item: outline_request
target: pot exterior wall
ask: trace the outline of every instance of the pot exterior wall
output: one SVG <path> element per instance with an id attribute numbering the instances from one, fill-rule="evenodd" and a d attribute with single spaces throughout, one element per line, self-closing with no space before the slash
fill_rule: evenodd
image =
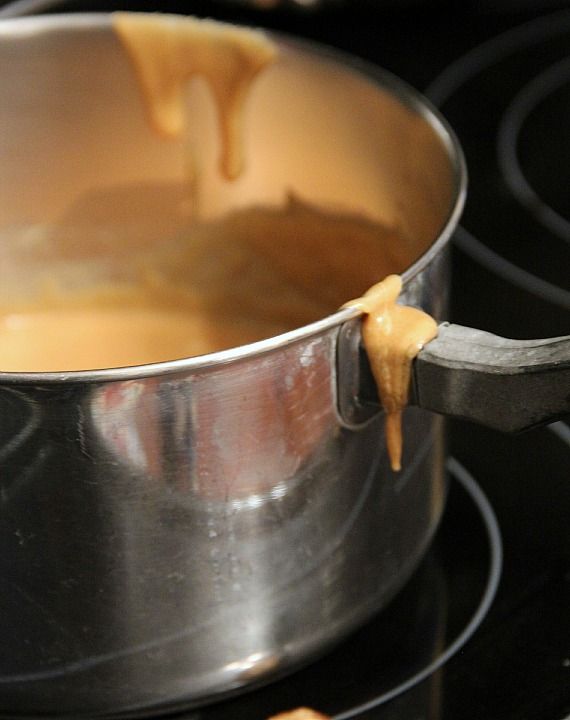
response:
<path id="1" fill-rule="evenodd" d="M 247 355 L 231 362 L 120 380 L 0 383 L 0 712 L 80 715 L 133 710 L 181 702 L 190 704 L 276 676 L 322 652 L 387 603 L 417 565 L 442 513 L 445 491 L 442 420 L 411 407 L 406 411 L 404 469 L 399 475 L 389 471 L 380 414 L 362 428 L 345 428 L 337 412 L 336 365 L 338 326 L 334 325 L 269 351 Z M 20 167 L 14 156 L 20 144 L 2 133 L 2 171 L 17 188 L 29 181 L 38 198 L 26 208 L 2 197 L 0 230 L 6 238 L 14 229 L 32 245 L 41 220 L 64 211 L 55 198 L 72 190 L 73 156 L 53 153 L 49 137 L 60 136 L 67 86 L 83 82 L 80 63 L 61 73 L 89 37 L 88 52 L 113 53 L 107 29 L 93 31 L 93 19 L 75 34 L 52 34 L 0 31 L 0 54 L 31 77 L 45 73 L 46 98 L 53 98 L 40 141 L 33 126 L 23 128 L 47 154 L 36 159 L 47 174 L 53 161 L 64 187 L 39 189 L 34 162 Z M 441 252 L 405 286 L 407 299 L 439 318 L 445 313 L 447 278 L 446 252 Z M 150 139 L 148 154 L 137 159 L 139 175 L 159 168 L 160 181 L 168 191 L 173 158 Z M 14 83 L 9 89 L 24 127 L 33 120 L 24 113 L 29 85 Z M 85 143 L 99 132 L 95 115 L 82 129 Z M 110 168 L 93 155 L 89 181 Z M 100 92 L 113 107 L 109 89 L 102 82 L 84 93 Z M 24 52 L 20 43 L 30 43 L 34 51 Z M 59 57 L 62 41 L 68 55 Z"/>

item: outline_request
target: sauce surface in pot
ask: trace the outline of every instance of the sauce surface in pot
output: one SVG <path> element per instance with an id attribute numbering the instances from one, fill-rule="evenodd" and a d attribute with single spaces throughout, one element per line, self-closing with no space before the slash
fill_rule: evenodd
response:
<path id="1" fill-rule="evenodd" d="M 142 261 L 131 282 L 107 282 L 68 290 L 50 274 L 49 289 L 40 290 L 35 298 L 0 303 L 0 371 L 30 372 L 83 370 L 145 364 L 203 354 L 257 341 L 316 321 L 336 311 L 346 297 L 354 296 L 383 276 L 405 265 L 405 256 L 393 254 L 392 248 L 404 247 L 396 231 L 353 214 L 323 211 L 292 196 L 284 208 L 252 208 L 233 212 L 219 220 L 193 224 L 178 244 L 157 253 L 150 265 Z"/>

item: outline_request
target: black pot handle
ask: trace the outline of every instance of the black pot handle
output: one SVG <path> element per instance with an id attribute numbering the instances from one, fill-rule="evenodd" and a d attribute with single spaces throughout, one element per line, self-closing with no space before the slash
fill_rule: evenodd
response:
<path id="1" fill-rule="evenodd" d="M 477 422 L 491 428 L 507 432 L 520 432 L 557 420 L 570 413 L 570 336 L 535 340 L 511 340 L 482 331 L 453 324 L 444 323 L 439 326 L 437 337 L 426 345 L 413 362 L 409 403 L 433 412 Z M 342 420 L 349 426 L 361 424 L 379 411 L 379 401 L 374 380 L 360 338 L 360 321 L 350 321 L 342 328 L 339 346 L 339 408 Z"/>

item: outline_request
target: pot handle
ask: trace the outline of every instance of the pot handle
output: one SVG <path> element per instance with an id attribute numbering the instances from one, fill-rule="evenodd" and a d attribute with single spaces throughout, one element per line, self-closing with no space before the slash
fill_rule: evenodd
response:
<path id="1" fill-rule="evenodd" d="M 426 345 L 413 362 L 409 403 L 433 412 L 477 422 L 493 429 L 508 432 L 520 432 L 554 421 L 570 413 L 570 336 L 535 340 L 512 340 L 479 330 L 446 323 L 439 325 L 437 337 Z M 359 322 L 350 321 L 339 346 L 339 406 L 341 417 L 350 427 L 359 424 L 378 412 L 379 400 L 366 355 L 360 340 Z"/>

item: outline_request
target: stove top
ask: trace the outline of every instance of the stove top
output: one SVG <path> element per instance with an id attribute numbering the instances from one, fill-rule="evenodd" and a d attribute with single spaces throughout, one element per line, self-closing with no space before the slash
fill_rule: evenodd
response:
<path id="1" fill-rule="evenodd" d="M 259 720 L 304 704 L 342 720 L 350 718 L 472 720 L 562 720 L 570 716 L 570 426 L 563 422 L 514 438 L 457 422 L 450 423 L 450 495 L 444 519 L 431 550 L 407 587 L 383 614 L 322 659 L 273 684 L 211 706 L 172 714 L 180 720 Z M 451 122 L 465 151 L 471 180 L 463 222 L 456 234 L 453 253 L 452 320 L 513 337 L 540 337 L 570 333 L 570 11 L 554 3 L 463 3 L 461 10 L 450 3 L 330 3 L 312 11 L 282 6 L 267 12 L 234 2 L 216 4 L 198 0 L 189 5 L 173 0 L 166 2 L 123 2 L 119 8 L 184 12 L 268 27 L 334 45 L 390 70 L 427 94 Z M 117 4 L 80 2 L 59 9 L 100 10 L 117 9 Z"/>

